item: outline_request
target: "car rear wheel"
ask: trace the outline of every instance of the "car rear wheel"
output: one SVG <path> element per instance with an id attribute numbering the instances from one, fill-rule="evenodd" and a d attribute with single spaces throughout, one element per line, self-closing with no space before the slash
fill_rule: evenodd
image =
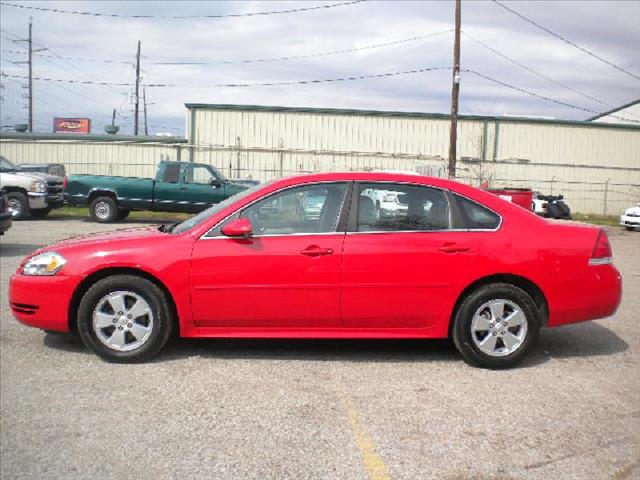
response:
<path id="1" fill-rule="evenodd" d="M 529 295 L 523 290 L 513 285 L 504 283 L 497 283 L 483 286 L 473 291 L 462 301 L 455 315 L 452 334 L 455 345 L 467 362 L 475 366 L 493 369 L 509 368 L 521 361 L 537 340 L 541 322 L 537 307 Z"/>
<path id="2" fill-rule="evenodd" d="M 156 284 L 144 278 L 131 275 L 116 275 L 97 281 L 83 296 L 78 311 L 78 331 L 85 345 L 96 354 L 108 361 L 122 363 L 130 363 L 147 361 L 157 354 L 167 342 L 172 330 L 172 315 L 166 295 Z"/>
<path id="3" fill-rule="evenodd" d="M 119 212 L 116 201 L 110 197 L 104 196 L 102 197 L 98 197 L 93 200 L 90 205 L 90 213 L 93 220 L 100 223 L 110 223 L 115 221 L 118 217 Z"/>
<path id="4" fill-rule="evenodd" d="M 7 210 L 12 216 L 13 220 L 21 220 L 25 219 L 29 217 L 29 210 L 28 199 L 26 195 L 20 192 L 10 192 L 6 194 L 7 198 Z"/>

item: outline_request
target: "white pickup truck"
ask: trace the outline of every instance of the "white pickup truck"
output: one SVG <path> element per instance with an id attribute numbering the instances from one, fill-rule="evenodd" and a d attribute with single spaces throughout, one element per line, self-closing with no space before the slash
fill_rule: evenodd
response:
<path id="1" fill-rule="evenodd" d="M 64 178 L 38 173 L 32 173 L 20 172 L 17 167 L 5 158 L 0 156 L 0 188 L 6 193 L 7 209 L 11 214 L 14 220 L 21 220 L 30 216 L 41 218 L 47 215 L 52 209 L 61 207 L 63 203 Z"/>

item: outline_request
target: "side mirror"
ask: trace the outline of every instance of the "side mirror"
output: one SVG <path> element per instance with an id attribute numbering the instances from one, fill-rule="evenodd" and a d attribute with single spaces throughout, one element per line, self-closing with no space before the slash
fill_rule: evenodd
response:
<path id="1" fill-rule="evenodd" d="M 226 236 L 234 238 L 245 238 L 251 236 L 252 232 L 252 227 L 250 222 L 247 218 L 241 217 L 230 222 L 221 229 L 221 233 Z"/>
<path id="2" fill-rule="evenodd" d="M 209 184 L 215 188 L 217 188 L 221 186 L 222 184 L 218 178 L 212 177 L 209 182 Z"/>

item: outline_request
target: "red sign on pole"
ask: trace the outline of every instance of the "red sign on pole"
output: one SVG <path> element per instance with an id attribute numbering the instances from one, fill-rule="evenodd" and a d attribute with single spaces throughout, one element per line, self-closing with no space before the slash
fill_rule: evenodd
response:
<path id="1" fill-rule="evenodd" d="M 86 118 L 60 118 L 56 117 L 54 120 L 54 133 L 67 133 L 90 134 L 90 119 Z"/>

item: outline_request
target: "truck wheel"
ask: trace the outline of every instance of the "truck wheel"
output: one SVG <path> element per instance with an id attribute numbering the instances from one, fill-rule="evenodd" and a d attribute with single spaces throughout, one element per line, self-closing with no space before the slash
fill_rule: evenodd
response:
<path id="1" fill-rule="evenodd" d="M 21 220 L 25 219 L 29 217 L 29 213 L 28 199 L 26 195 L 20 192 L 8 192 L 7 195 L 7 211 L 11 213 L 13 220 Z"/>
<path id="2" fill-rule="evenodd" d="M 118 212 L 117 220 L 124 220 L 129 216 L 130 212 L 130 210 L 126 209 L 120 209 Z"/>
<path id="3" fill-rule="evenodd" d="M 51 209 L 49 208 L 45 208 L 43 209 L 39 209 L 31 210 L 31 216 L 35 218 L 43 218 L 47 216 L 50 213 Z"/>
<path id="4" fill-rule="evenodd" d="M 559 206 L 555 204 L 554 204 L 549 203 L 547 207 L 548 216 L 551 218 L 556 219 L 561 219 L 563 216 L 562 212 Z"/>
<path id="5" fill-rule="evenodd" d="M 452 333 L 454 343 L 465 360 L 470 364 L 484 368 L 495 369 L 509 368 L 518 363 L 534 345 L 539 333 L 541 322 L 535 303 L 527 293 L 514 285 L 503 283 L 497 283 L 483 286 L 472 292 L 463 300 L 455 315 Z"/>
<path id="6" fill-rule="evenodd" d="M 93 200 L 90 205 L 90 213 L 93 220 L 100 223 L 110 223 L 115 221 L 118 216 L 118 209 L 116 201 L 110 197 L 104 196 L 102 197 L 98 197 Z"/>
<path id="7" fill-rule="evenodd" d="M 130 363 L 147 361 L 157 354 L 165 345 L 171 334 L 173 323 L 173 316 L 166 295 L 156 284 L 142 277 L 131 275 L 114 275 L 98 281 L 83 296 L 78 309 L 78 332 L 84 344 L 92 351 L 107 361 L 121 363 Z"/>
<path id="8" fill-rule="evenodd" d="M 563 218 L 566 219 L 571 219 L 571 212 L 570 208 L 566 203 L 562 201 L 560 201 L 556 202 L 562 213 Z"/>

